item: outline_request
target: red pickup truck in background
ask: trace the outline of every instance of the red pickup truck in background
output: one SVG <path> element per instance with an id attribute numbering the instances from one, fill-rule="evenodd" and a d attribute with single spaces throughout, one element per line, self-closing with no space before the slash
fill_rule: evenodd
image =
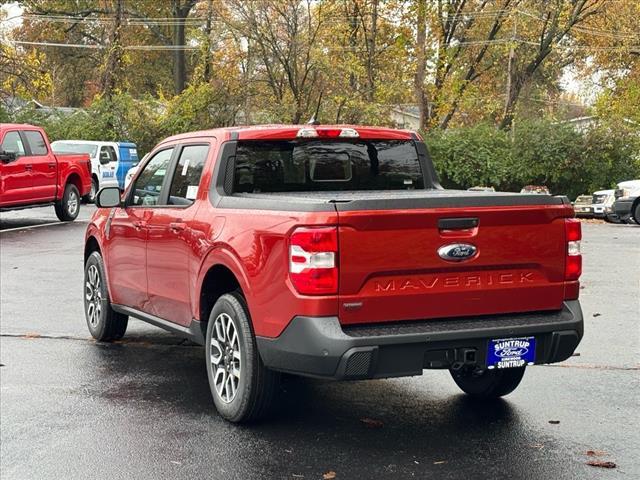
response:
<path id="1" fill-rule="evenodd" d="M 50 205 L 54 205 L 57 217 L 62 221 L 73 221 L 79 214 L 81 197 L 88 194 L 91 188 L 91 163 L 87 154 L 69 155 L 56 155 L 52 152 L 47 135 L 41 127 L 23 124 L 0 124 L 0 211 L 13 210 Z"/>
<path id="2" fill-rule="evenodd" d="M 489 398 L 505 395 L 517 388 L 528 365 L 559 362 L 571 356 L 584 334 L 579 296 L 581 226 L 567 197 L 499 192 L 443 190 L 423 141 L 415 132 L 379 128 L 334 126 L 268 126 L 219 129 L 179 135 L 164 140 L 147 156 L 122 197 L 117 188 L 103 188 L 97 197 L 98 208 L 86 231 L 84 307 L 89 330 L 96 339 L 109 342 L 124 336 L 130 315 L 205 345 L 205 362 L 214 403 L 222 416 L 232 422 L 258 418 L 273 400 L 280 372 L 332 379 L 362 379 L 420 375 L 424 369 L 449 369 L 458 387 L 474 397 Z"/>

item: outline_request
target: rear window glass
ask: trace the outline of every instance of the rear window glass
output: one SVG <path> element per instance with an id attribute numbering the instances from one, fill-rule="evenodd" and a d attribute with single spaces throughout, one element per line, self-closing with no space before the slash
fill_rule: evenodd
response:
<path id="1" fill-rule="evenodd" d="M 410 141 L 382 140 L 368 141 L 325 141 L 247 141 L 238 143 L 235 161 L 234 192 L 241 193 L 310 191 L 336 191 L 424 189 L 424 180 L 414 143 Z"/>
<path id="2" fill-rule="evenodd" d="M 41 133 L 37 131 L 24 131 L 24 134 L 30 147 L 31 155 L 38 156 L 47 155 L 48 152 L 46 144 L 43 137 Z"/>
<path id="3" fill-rule="evenodd" d="M 94 158 L 96 155 L 98 147 L 95 145 L 89 144 L 75 143 L 71 143 L 56 141 L 51 144 L 52 151 L 57 154 L 87 154 L 91 157 Z"/>

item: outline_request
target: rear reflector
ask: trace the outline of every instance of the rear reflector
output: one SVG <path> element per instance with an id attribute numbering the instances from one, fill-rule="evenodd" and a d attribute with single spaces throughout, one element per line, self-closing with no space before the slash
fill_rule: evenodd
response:
<path id="1" fill-rule="evenodd" d="M 337 294 L 338 284 L 337 251 L 337 227 L 315 227 L 313 228 L 298 228 L 291 235 L 289 245 L 289 275 L 293 285 L 299 293 L 309 295 L 322 295 Z"/>
<path id="2" fill-rule="evenodd" d="M 565 265 L 565 281 L 573 281 L 578 280 L 582 272 L 582 259 L 580 247 L 581 233 L 581 225 L 580 221 L 574 218 L 565 219 L 565 234 L 567 245 Z"/>

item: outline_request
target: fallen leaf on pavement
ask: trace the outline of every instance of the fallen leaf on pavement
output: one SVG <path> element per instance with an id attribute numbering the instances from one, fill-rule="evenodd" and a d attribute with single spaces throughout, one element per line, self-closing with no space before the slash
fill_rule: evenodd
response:
<path id="1" fill-rule="evenodd" d="M 381 428 L 384 424 L 382 421 L 374 419 L 368 418 L 361 418 L 360 421 L 370 428 Z"/>
<path id="2" fill-rule="evenodd" d="M 553 425 L 560 424 L 560 421 L 558 420 L 549 420 L 548 423 L 551 424 L 555 424 Z"/>
<path id="3" fill-rule="evenodd" d="M 608 453 L 604 451 L 596 450 L 587 450 L 586 453 L 587 456 L 601 456 L 608 455 Z"/>
<path id="4" fill-rule="evenodd" d="M 616 464 L 614 462 L 608 461 L 601 461 L 593 460 L 587 462 L 587 465 L 594 466 L 592 467 L 606 468 L 611 469 L 616 468 Z"/>
<path id="5" fill-rule="evenodd" d="M 326 480 L 331 480 L 336 478 L 336 472 L 332 471 L 330 471 L 323 474 L 323 479 Z"/>
<path id="6" fill-rule="evenodd" d="M 601 315 L 601 313 L 595 312 L 597 313 L 595 313 L 591 316 L 596 317 L 602 316 Z"/>
<path id="7" fill-rule="evenodd" d="M 532 444 L 531 447 L 534 448 L 541 449 L 545 447 L 543 446 L 545 445 L 537 443 L 539 444 Z"/>
<path id="8" fill-rule="evenodd" d="M 40 334 L 33 332 L 28 332 L 22 337 L 28 339 L 35 338 L 39 338 L 40 336 Z"/>

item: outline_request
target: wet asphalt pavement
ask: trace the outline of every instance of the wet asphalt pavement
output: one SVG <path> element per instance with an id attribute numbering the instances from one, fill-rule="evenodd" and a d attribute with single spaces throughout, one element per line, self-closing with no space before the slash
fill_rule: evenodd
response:
<path id="1" fill-rule="evenodd" d="M 340 383 L 286 377 L 274 416 L 259 424 L 244 428 L 223 422 L 215 412 L 208 388 L 203 350 L 163 331 L 131 319 L 126 339 L 117 344 L 97 344 L 89 338 L 82 308 L 82 242 L 90 208 L 84 207 L 78 222 L 37 226 L 56 221 L 52 208 L 2 214 L 0 218 L 0 475 L 2 479 L 84 478 L 107 479 L 211 478 L 324 479 L 375 478 L 630 478 L 640 478 L 640 348 L 640 227 L 591 223 L 583 224 L 584 267 L 582 301 L 585 318 L 585 336 L 575 357 L 557 366 L 530 367 L 519 389 L 501 401 L 476 404 L 460 393 L 446 371 L 427 371 L 423 376 L 403 379 Z M 613 461 L 618 468 L 604 469 L 585 465 L 590 460 Z"/>

